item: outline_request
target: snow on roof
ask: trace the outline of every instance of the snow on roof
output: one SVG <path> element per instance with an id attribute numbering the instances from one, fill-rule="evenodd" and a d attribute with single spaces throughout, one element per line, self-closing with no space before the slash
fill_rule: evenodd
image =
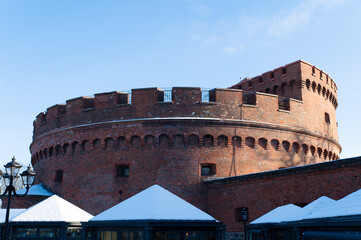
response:
<path id="1" fill-rule="evenodd" d="M 211 221 L 216 221 L 214 218 L 172 193 L 158 185 L 154 185 L 145 190 L 120 203 L 97 215 L 88 221 L 111 221 L 134 220 L 168 220 Z"/>
<path id="2" fill-rule="evenodd" d="M 308 216 L 307 219 L 323 218 L 334 217 L 348 216 L 357 215 L 361 215 L 361 189 L 355 192 L 354 192 L 339 200 L 334 202 L 334 203 L 327 206 L 326 207 L 317 209 Z"/>
<path id="3" fill-rule="evenodd" d="M 51 196 L 55 194 L 53 193 L 47 189 L 46 188 L 43 184 L 38 184 L 33 186 L 29 189 L 29 190 L 27 194 L 28 195 L 46 196 Z M 26 192 L 26 188 L 24 188 L 17 191 L 15 192 L 18 194 L 24 194 Z"/>
<path id="4" fill-rule="evenodd" d="M 302 208 L 299 209 L 291 215 L 282 220 L 283 221 L 299 221 L 307 218 L 313 213 L 321 209 L 329 206 L 335 203 L 336 201 L 332 199 L 325 196 L 323 196 L 310 203 Z"/>
<path id="5" fill-rule="evenodd" d="M 297 207 L 292 204 L 287 205 L 279 207 L 269 212 L 252 222 L 251 224 L 276 223 L 306 220 L 323 218 L 340 217 L 350 216 L 357 215 L 361 216 L 361 189 L 354 192 L 337 201 L 324 196 L 319 198 L 302 208 Z"/>
<path id="6" fill-rule="evenodd" d="M 295 213 L 301 209 L 301 208 L 297 206 L 292 204 L 288 204 L 288 205 L 281 206 L 276 208 L 262 216 L 250 223 L 253 224 L 273 223 L 278 223 L 286 219 L 290 216 L 295 214 Z"/>
<path id="7" fill-rule="evenodd" d="M 33 206 L 24 212 L 15 217 L 10 221 L 15 222 L 84 222 L 88 220 L 94 216 L 88 213 L 76 206 L 60 197 L 56 195 L 50 197 Z"/>
<path id="8" fill-rule="evenodd" d="M 10 209 L 9 217 L 9 221 L 10 220 L 20 214 L 24 212 L 25 211 L 27 210 L 25 209 Z M 0 209 L 0 223 L 4 223 L 5 222 L 6 214 L 6 209 Z"/>

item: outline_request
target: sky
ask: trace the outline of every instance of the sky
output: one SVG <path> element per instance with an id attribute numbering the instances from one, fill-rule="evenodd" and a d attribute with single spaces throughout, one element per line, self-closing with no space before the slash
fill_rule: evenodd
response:
<path id="1" fill-rule="evenodd" d="M 63 103 L 68 99 L 104 92 L 129 90 L 134 88 L 155 87 L 192 86 L 206 88 L 225 88 L 235 84 L 245 77 L 252 77 L 299 59 L 312 63 L 330 75 L 338 85 L 338 103 L 337 114 L 339 141 L 343 148 L 341 158 L 361 156 L 361 149 L 358 136 L 361 132 L 361 109 L 359 96 L 361 91 L 361 0 L 272 0 L 245 1 L 235 0 L 220 1 L 216 0 L 157 0 L 153 1 L 81 0 L 31 0 L 0 0 L 0 7 L 0 135 L 0 164 L 6 164 L 14 154 L 22 165 L 29 165 L 30 158 L 29 146 L 32 140 L 33 121 L 38 114 L 53 105 Z"/>

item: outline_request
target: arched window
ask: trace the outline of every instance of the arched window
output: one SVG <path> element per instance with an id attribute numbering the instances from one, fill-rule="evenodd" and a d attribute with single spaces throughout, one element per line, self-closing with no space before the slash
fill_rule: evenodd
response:
<path id="1" fill-rule="evenodd" d="M 56 145 L 55 150 L 55 156 L 57 156 L 61 154 L 61 145 Z"/>
<path id="2" fill-rule="evenodd" d="M 155 139 L 153 135 L 149 135 L 145 136 L 145 146 L 149 148 L 153 148 L 155 144 Z"/>
<path id="3" fill-rule="evenodd" d="M 278 86 L 276 85 L 273 87 L 273 91 L 272 89 L 273 94 L 278 94 Z"/>
<path id="4" fill-rule="evenodd" d="M 329 114 L 325 112 L 325 122 L 328 124 L 330 124 L 330 118 Z"/>
<path id="5" fill-rule="evenodd" d="M 169 147 L 169 136 L 164 134 L 163 134 L 159 136 L 159 146 L 162 147 Z"/>
<path id="6" fill-rule="evenodd" d="M 89 149 L 89 141 L 88 140 L 84 140 L 82 143 L 82 151 L 90 150 Z"/>
<path id="7" fill-rule="evenodd" d="M 232 137 L 232 146 L 234 146 L 240 148 L 241 148 L 241 144 L 242 140 L 241 137 L 237 136 L 233 136 L 235 137 Z"/>
<path id="8" fill-rule="evenodd" d="M 105 149 L 113 149 L 114 147 L 114 142 L 113 138 L 109 138 L 111 137 L 105 139 Z"/>
<path id="9" fill-rule="evenodd" d="M 283 141 L 282 144 L 283 148 L 287 151 L 289 151 L 290 147 L 290 143 L 287 141 Z"/>
<path id="10" fill-rule="evenodd" d="M 72 143 L 72 153 L 76 153 L 78 150 L 79 143 L 76 141 Z"/>
<path id="11" fill-rule="evenodd" d="M 258 145 L 262 148 L 266 150 L 267 149 L 267 145 L 268 143 L 267 139 L 263 138 L 260 138 L 258 141 Z"/>
<path id="12" fill-rule="evenodd" d="M 316 92 L 316 86 L 317 86 L 315 82 L 312 82 L 312 88 L 313 92 Z"/>
<path id="13" fill-rule="evenodd" d="M 93 140 L 93 149 L 100 149 L 101 143 L 100 139 L 97 139 Z"/>
<path id="14" fill-rule="evenodd" d="M 255 146 L 255 139 L 252 137 L 247 137 L 245 140 L 246 147 L 247 146 L 251 148 L 254 148 Z"/>
<path id="15" fill-rule="evenodd" d="M 326 88 L 324 86 L 322 89 L 322 94 L 324 98 L 326 93 Z"/>
<path id="16" fill-rule="evenodd" d="M 131 137 L 131 147 L 134 148 L 139 148 L 141 147 L 140 138 L 139 136 L 135 135 Z"/>
<path id="17" fill-rule="evenodd" d="M 304 144 L 302 144 L 302 151 L 306 156 L 309 150 L 308 145 Z"/>
<path id="18" fill-rule="evenodd" d="M 68 143 L 65 143 L 62 148 L 63 148 L 63 154 L 64 156 L 67 152 L 69 145 Z"/>
<path id="19" fill-rule="evenodd" d="M 53 149 L 55 148 L 51 147 L 49 149 L 49 157 L 52 157 L 53 155 Z"/>
<path id="20" fill-rule="evenodd" d="M 222 135 L 218 137 L 217 140 L 217 146 L 223 147 L 227 147 L 228 139 L 228 137 L 224 135 Z"/>
<path id="21" fill-rule="evenodd" d="M 183 147 L 184 145 L 184 136 L 180 134 L 178 134 L 174 136 L 174 145 L 178 147 Z"/>
<path id="22" fill-rule="evenodd" d="M 327 161 L 328 155 L 328 151 L 325 149 L 323 153 L 325 161 L 326 159 Z"/>
<path id="23" fill-rule="evenodd" d="M 321 94 L 322 88 L 322 87 L 319 83 L 317 88 L 318 94 Z"/>
<path id="24" fill-rule="evenodd" d="M 319 146 L 319 148 L 317 148 L 317 150 L 319 158 L 323 157 L 322 156 L 322 150 Z"/>
<path id="25" fill-rule="evenodd" d="M 281 84 L 281 91 L 280 89 L 281 94 L 285 94 L 286 90 L 286 85 L 288 84 L 284 82 L 284 83 Z"/>
<path id="26" fill-rule="evenodd" d="M 310 149 L 312 156 L 315 156 L 316 150 L 317 149 L 313 146 L 311 146 Z"/>
<path id="27" fill-rule="evenodd" d="M 191 134 L 193 135 L 188 136 L 188 146 L 198 146 L 199 144 L 199 136 L 194 134 Z"/>
<path id="28" fill-rule="evenodd" d="M 310 89 L 311 83 L 309 79 L 307 79 L 306 82 L 306 87 L 309 91 Z"/>
<path id="29" fill-rule="evenodd" d="M 274 150 L 278 151 L 279 149 L 279 141 L 276 139 L 272 139 L 271 141 L 271 145 L 274 149 Z"/>
<path id="30" fill-rule="evenodd" d="M 293 144 L 293 149 L 295 153 L 299 153 L 300 149 L 300 147 L 299 143 L 295 142 Z"/>
<path id="31" fill-rule="evenodd" d="M 213 136 L 211 135 L 205 135 L 203 138 L 203 145 L 206 146 L 213 146 Z"/>
<path id="32" fill-rule="evenodd" d="M 118 149 L 123 149 L 121 150 L 126 149 L 127 149 L 127 145 L 126 138 L 124 136 L 120 136 L 119 138 L 118 136 L 117 143 Z"/>
<path id="33" fill-rule="evenodd" d="M 48 151 L 46 147 L 43 151 L 44 156 L 45 160 L 48 156 Z"/>

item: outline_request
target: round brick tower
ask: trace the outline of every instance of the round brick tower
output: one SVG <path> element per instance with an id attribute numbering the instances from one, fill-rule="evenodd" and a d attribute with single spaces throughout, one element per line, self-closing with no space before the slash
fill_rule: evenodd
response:
<path id="1" fill-rule="evenodd" d="M 34 169 L 38 174 L 38 181 L 45 184 L 54 191 L 92 214 L 96 214 L 156 183 L 168 189 L 203 210 L 207 210 L 207 189 L 203 182 L 203 178 L 216 177 L 226 177 L 326 161 L 337 159 L 341 150 L 338 140 L 335 110 L 337 106 L 337 86 L 328 75 L 310 64 L 300 60 L 251 79 L 246 79 L 227 89 L 214 89 L 209 92 L 209 101 L 202 103 L 202 92 L 200 88 L 173 87 L 171 94 L 171 101 L 164 101 L 164 91 L 158 88 L 132 89 L 131 99 L 129 94 L 117 92 L 95 94 L 95 98 L 83 97 L 68 100 L 65 105 L 56 105 L 39 114 L 34 122 L 34 130 L 33 141 L 30 147 Z"/>

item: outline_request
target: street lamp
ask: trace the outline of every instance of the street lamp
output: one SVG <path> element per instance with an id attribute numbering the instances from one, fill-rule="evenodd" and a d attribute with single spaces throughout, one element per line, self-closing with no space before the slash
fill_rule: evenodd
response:
<path id="1" fill-rule="evenodd" d="M 15 161 L 15 157 L 13 157 L 11 162 L 4 165 L 6 173 L 4 174 L 0 169 L 0 180 L 3 179 L 6 188 L 3 194 L 0 195 L 0 197 L 4 196 L 8 193 L 8 198 L 5 223 L 3 234 L 3 238 L 1 239 L 8 240 L 8 226 L 9 222 L 10 204 L 12 194 L 17 197 L 22 197 L 26 196 L 30 188 L 33 184 L 36 176 L 36 173 L 32 170 L 30 166 L 26 170 L 22 172 L 19 177 L 19 171 L 22 166 Z M 14 185 L 21 175 L 22 182 L 27 191 L 23 194 L 17 194 Z"/>
<path id="2" fill-rule="evenodd" d="M 240 210 L 240 212 L 241 218 L 244 223 L 244 239 L 247 240 L 247 236 L 246 223 L 248 220 L 248 208 L 244 207 L 243 206 Z"/>

